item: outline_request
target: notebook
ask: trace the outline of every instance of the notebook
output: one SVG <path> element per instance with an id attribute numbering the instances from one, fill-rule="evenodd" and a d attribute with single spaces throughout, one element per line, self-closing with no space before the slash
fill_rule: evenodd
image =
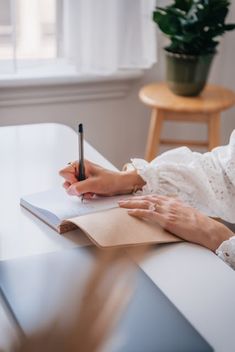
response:
<path id="1" fill-rule="evenodd" d="M 22 197 L 20 201 L 21 205 L 54 229 L 59 233 L 64 233 L 73 229 L 80 228 L 89 238 L 93 243 L 100 247 L 129 246 L 134 245 L 160 243 L 175 242 L 181 241 L 180 239 L 154 223 L 132 217 L 127 214 L 127 210 L 118 207 L 118 201 L 122 199 L 130 198 L 130 195 L 110 197 L 96 197 L 93 199 L 81 201 L 81 198 L 74 196 L 70 196 L 61 188 L 59 188 Z"/>

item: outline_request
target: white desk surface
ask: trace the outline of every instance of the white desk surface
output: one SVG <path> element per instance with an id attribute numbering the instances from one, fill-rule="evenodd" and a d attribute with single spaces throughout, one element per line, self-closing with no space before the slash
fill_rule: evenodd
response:
<path id="1" fill-rule="evenodd" d="M 62 180 L 57 171 L 68 162 L 77 158 L 77 137 L 73 130 L 63 125 L 53 124 L 37 124 L 31 125 L 4 127 L 0 128 L 0 259 L 2 260 L 65 249 L 89 243 L 79 230 L 61 236 L 19 206 L 19 199 L 21 195 L 45 190 L 60 185 Z M 148 258 L 140 265 L 149 276 L 162 290 L 193 325 L 217 351 L 225 352 L 235 350 L 235 273 L 215 255 L 206 249 L 187 243 L 180 243 L 153 247 Z M 87 143 L 85 149 L 85 157 L 107 167 L 114 169 L 113 165 Z"/>

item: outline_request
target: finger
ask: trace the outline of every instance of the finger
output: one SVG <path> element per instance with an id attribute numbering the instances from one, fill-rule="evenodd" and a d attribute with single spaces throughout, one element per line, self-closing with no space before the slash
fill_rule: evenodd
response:
<path id="1" fill-rule="evenodd" d="M 139 200 L 145 200 L 153 202 L 159 201 L 157 202 L 164 202 L 170 199 L 170 197 L 164 196 L 154 194 L 152 195 L 138 196 L 134 196 L 134 199 Z M 133 199 L 133 197 L 128 199 L 129 200 Z"/>
<path id="2" fill-rule="evenodd" d="M 123 208 L 134 209 L 149 209 L 151 207 L 152 203 L 150 201 L 146 200 L 127 200 L 125 201 L 120 201 L 118 202 L 119 206 Z"/>
<path id="3" fill-rule="evenodd" d="M 136 209 L 134 208 L 141 209 L 148 209 L 154 211 L 158 211 L 156 212 L 162 213 L 166 212 L 166 206 L 167 202 L 162 202 L 162 200 L 157 199 L 151 199 L 147 198 L 147 200 L 143 199 L 139 200 L 136 200 L 135 198 L 130 200 L 120 201 L 118 202 L 119 206 L 123 208 Z"/>
<path id="4" fill-rule="evenodd" d="M 78 182 L 76 175 L 71 173 L 66 173 L 68 174 L 64 174 L 63 176 L 65 180 L 71 184 L 73 184 L 77 182 Z"/>
<path id="5" fill-rule="evenodd" d="M 77 178 L 76 177 L 77 173 L 78 163 L 74 162 L 64 168 L 59 171 L 59 175 L 63 177 L 67 181 L 71 183 L 77 182 Z"/>
<path id="6" fill-rule="evenodd" d="M 145 198 L 147 199 L 154 204 L 156 204 L 158 208 L 159 207 L 165 207 L 169 206 L 168 207 L 173 204 L 179 204 L 180 202 L 180 200 L 174 197 L 170 196 L 169 196 L 152 195 Z"/>
<path id="7" fill-rule="evenodd" d="M 128 209 L 128 214 L 135 217 L 140 218 L 141 218 L 153 221 L 157 223 L 161 226 L 164 227 L 166 223 L 166 220 L 164 215 L 150 210 L 140 209 L 130 209 L 129 211 Z"/>
<path id="8" fill-rule="evenodd" d="M 64 168 L 59 171 L 59 174 L 62 176 L 67 173 L 73 173 L 79 169 L 79 162 L 75 161 L 74 162 L 68 163 L 68 165 Z M 85 169 L 89 171 L 92 168 L 100 168 L 102 167 L 97 164 L 93 163 L 85 159 L 84 162 Z"/>
<path id="9" fill-rule="evenodd" d="M 66 180 L 63 184 L 63 186 L 66 190 L 67 189 L 70 187 L 71 183 L 67 181 Z"/>
<path id="10" fill-rule="evenodd" d="M 94 198 L 95 194 L 96 193 L 89 192 L 84 194 L 83 195 L 84 199 L 88 199 L 87 200 Z"/>
<path id="11" fill-rule="evenodd" d="M 149 210 L 152 210 L 157 213 L 164 214 L 168 213 L 169 211 L 169 205 L 168 207 L 167 203 L 159 203 L 159 200 L 158 202 L 152 203 L 151 204 L 155 206 L 153 207 L 154 206 L 150 206 Z"/>
<path id="12" fill-rule="evenodd" d="M 71 163 L 64 168 L 59 171 L 59 173 L 62 177 L 63 175 L 64 174 L 69 173 L 73 173 L 76 168 L 76 163 Z"/>
<path id="13" fill-rule="evenodd" d="M 96 179 L 94 178 L 88 178 L 88 179 L 71 184 L 71 185 L 67 190 L 68 194 L 71 195 L 75 195 L 79 196 L 83 194 L 90 193 L 96 193 L 97 183 Z"/>
<path id="14" fill-rule="evenodd" d="M 67 181 L 71 184 L 75 183 L 76 181 L 77 183 L 76 173 L 75 171 L 67 172 L 61 171 L 59 172 L 60 176 L 61 176 Z"/>

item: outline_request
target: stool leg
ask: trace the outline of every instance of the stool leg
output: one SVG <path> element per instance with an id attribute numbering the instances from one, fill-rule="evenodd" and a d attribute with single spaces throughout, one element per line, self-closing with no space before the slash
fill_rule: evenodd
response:
<path id="1" fill-rule="evenodd" d="M 220 113 L 209 114 L 208 131 L 208 138 L 209 150 L 211 150 L 216 147 L 220 145 Z"/>
<path id="2" fill-rule="evenodd" d="M 159 147 L 160 141 L 160 137 L 163 120 L 163 116 L 164 114 L 162 110 L 153 109 L 152 112 L 147 141 L 146 149 L 145 158 L 147 161 L 151 161 L 157 155 Z"/>

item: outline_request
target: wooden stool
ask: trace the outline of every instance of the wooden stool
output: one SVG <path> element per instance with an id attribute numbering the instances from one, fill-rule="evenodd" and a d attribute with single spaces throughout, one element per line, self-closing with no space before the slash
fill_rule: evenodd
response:
<path id="1" fill-rule="evenodd" d="M 178 146 L 186 145 L 187 146 L 206 147 L 210 150 L 219 145 L 220 143 L 220 113 L 235 104 L 235 95 L 233 91 L 214 85 L 207 85 L 201 95 L 197 97 L 184 97 L 173 94 L 167 87 L 165 83 L 147 85 L 141 89 L 139 95 L 141 101 L 152 108 L 151 122 L 150 123 L 145 156 L 146 160 L 150 161 L 157 155 L 160 144 Z M 181 121 L 206 123 L 208 126 L 208 141 L 177 140 L 165 139 L 160 139 L 163 122 L 168 120 L 175 121 Z"/>

